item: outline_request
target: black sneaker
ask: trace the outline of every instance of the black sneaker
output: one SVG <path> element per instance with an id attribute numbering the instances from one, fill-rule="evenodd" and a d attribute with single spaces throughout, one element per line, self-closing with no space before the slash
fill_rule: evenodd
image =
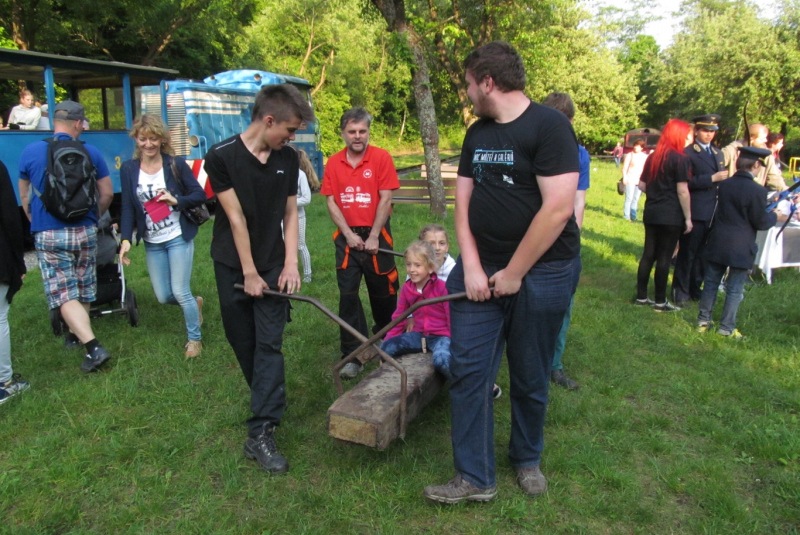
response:
<path id="1" fill-rule="evenodd" d="M 76 335 L 68 331 L 64 338 L 64 347 L 71 349 L 75 349 L 83 347 L 83 345 L 77 337 Z"/>
<path id="2" fill-rule="evenodd" d="M 653 305 L 653 309 L 657 312 L 676 312 L 681 310 L 681 308 L 672 304 L 668 300 L 663 303 Z"/>
<path id="3" fill-rule="evenodd" d="M 655 304 L 655 302 L 648 298 L 644 298 L 646 299 L 636 299 L 634 300 L 634 304 L 640 306 L 651 306 Z"/>
<path id="4" fill-rule="evenodd" d="M 550 379 L 552 383 L 553 383 L 568 389 L 569 390 L 576 390 L 580 387 L 577 382 L 567 376 L 563 369 L 556 370 L 552 370 Z"/>
<path id="5" fill-rule="evenodd" d="M 95 371 L 107 361 L 111 358 L 110 354 L 108 352 L 103 346 L 98 344 L 92 352 L 86 355 L 84 360 L 81 366 L 81 370 L 86 373 L 89 373 Z"/>
<path id="6" fill-rule="evenodd" d="M 245 456 L 258 462 L 262 469 L 269 473 L 278 475 L 288 473 L 289 466 L 287 460 L 278 450 L 274 437 L 274 430 L 269 430 L 254 438 L 248 438 L 244 446 L 244 452 Z"/>

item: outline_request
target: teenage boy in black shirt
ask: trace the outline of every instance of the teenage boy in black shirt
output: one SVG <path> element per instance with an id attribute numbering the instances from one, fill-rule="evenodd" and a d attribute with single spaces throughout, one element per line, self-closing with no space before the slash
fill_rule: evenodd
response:
<path id="1" fill-rule="evenodd" d="M 429 499 L 445 503 L 490 500 L 496 496 L 492 388 L 506 344 L 509 369 L 512 422 L 509 456 L 519 483 L 527 494 L 540 494 L 547 488 L 540 467 L 550 372 L 556 341 L 580 272 L 580 236 L 573 212 L 579 173 L 578 143 L 568 119 L 560 112 L 534 103 L 524 94 L 525 72 L 521 56 L 507 43 L 496 41 L 473 51 L 465 61 L 467 93 L 480 120 L 471 126 L 465 138 L 457 179 L 455 225 L 461 254 L 446 283 L 449 293 L 466 291 L 468 298 L 451 302 L 451 428 L 456 477 L 445 485 L 426 487 L 424 494 Z"/>
<path id="2" fill-rule="evenodd" d="M 297 253 L 299 225 L 296 198 L 299 163 L 296 151 L 287 146 L 303 123 L 314 122 L 314 114 L 307 101 L 293 85 L 283 84 L 264 87 L 257 95 L 252 114 L 252 123 L 244 132 L 212 147 L 206 157 L 205 167 L 221 209 L 216 212 L 211 249 L 224 328 L 251 391 L 251 409 L 253 416 L 247 420 L 248 438 L 244 447 L 245 456 L 256 460 L 266 472 L 280 474 L 288 472 L 288 462 L 278 450 L 274 438 L 274 430 L 280 423 L 285 405 L 284 359 L 281 351 L 283 331 L 289 316 L 289 300 L 263 296 L 263 289 L 278 289 L 290 294 L 300 289 Z M 236 283 L 244 285 L 244 291 L 233 289 Z M 283 222 L 284 238 L 280 235 Z"/>

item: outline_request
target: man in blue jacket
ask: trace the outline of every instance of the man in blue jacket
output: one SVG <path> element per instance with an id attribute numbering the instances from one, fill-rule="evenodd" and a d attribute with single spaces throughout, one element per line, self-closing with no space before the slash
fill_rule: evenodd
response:
<path id="1" fill-rule="evenodd" d="M 693 229 L 690 233 L 681 235 L 678 254 L 673 277 L 673 302 L 680 307 L 685 306 L 689 300 L 699 301 L 704 275 L 703 247 L 707 239 L 716 203 L 718 184 L 729 176 L 724 163 L 724 154 L 712 144 L 718 128 L 720 116 L 715 114 L 697 116 L 693 120 L 695 127 L 695 142 L 684 149 L 691 162 L 691 179 L 689 183 Z"/>

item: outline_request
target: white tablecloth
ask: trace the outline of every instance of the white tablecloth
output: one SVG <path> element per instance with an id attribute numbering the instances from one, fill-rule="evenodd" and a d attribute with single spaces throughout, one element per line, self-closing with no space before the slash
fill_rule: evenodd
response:
<path id="1" fill-rule="evenodd" d="M 777 238 L 782 222 L 768 231 L 758 231 L 757 236 L 758 251 L 755 262 L 756 266 L 760 268 L 766 277 L 767 282 L 771 284 L 772 270 L 784 267 L 800 267 L 800 224 L 791 222 Z"/>

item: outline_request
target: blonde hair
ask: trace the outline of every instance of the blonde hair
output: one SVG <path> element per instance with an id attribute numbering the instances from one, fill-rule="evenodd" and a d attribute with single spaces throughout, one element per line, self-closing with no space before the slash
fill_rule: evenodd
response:
<path id="1" fill-rule="evenodd" d="M 317 191 L 320 189 L 321 185 L 313 166 L 306 152 L 302 148 L 291 146 L 297 150 L 299 158 L 299 167 L 306 175 L 308 180 L 309 186 L 312 191 Z"/>
<path id="2" fill-rule="evenodd" d="M 135 140 L 141 135 L 153 135 L 161 140 L 161 152 L 173 156 L 176 154 L 171 144 L 171 139 L 168 131 L 162 120 L 158 117 L 153 115 L 143 115 L 135 121 L 129 134 L 131 138 Z M 141 153 L 138 144 L 135 144 L 133 156 L 133 159 L 140 159 Z"/>
<path id="3" fill-rule="evenodd" d="M 427 265 L 430 272 L 435 272 L 438 268 L 435 257 L 435 253 L 432 247 L 428 242 L 421 240 L 417 240 L 408 246 L 404 254 L 405 261 L 409 261 L 409 256 L 414 255 L 424 260 Z"/>
<path id="4" fill-rule="evenodd" d="M 449 237 L 446 230 L 442 225 L 438 224 L 430 224 L 423 227 L 420 231 L 419 236 L 419 240 L 425 241 L 425 235 L 430 232 L 440 232 L 444 233 L 449 245 Z"/>

